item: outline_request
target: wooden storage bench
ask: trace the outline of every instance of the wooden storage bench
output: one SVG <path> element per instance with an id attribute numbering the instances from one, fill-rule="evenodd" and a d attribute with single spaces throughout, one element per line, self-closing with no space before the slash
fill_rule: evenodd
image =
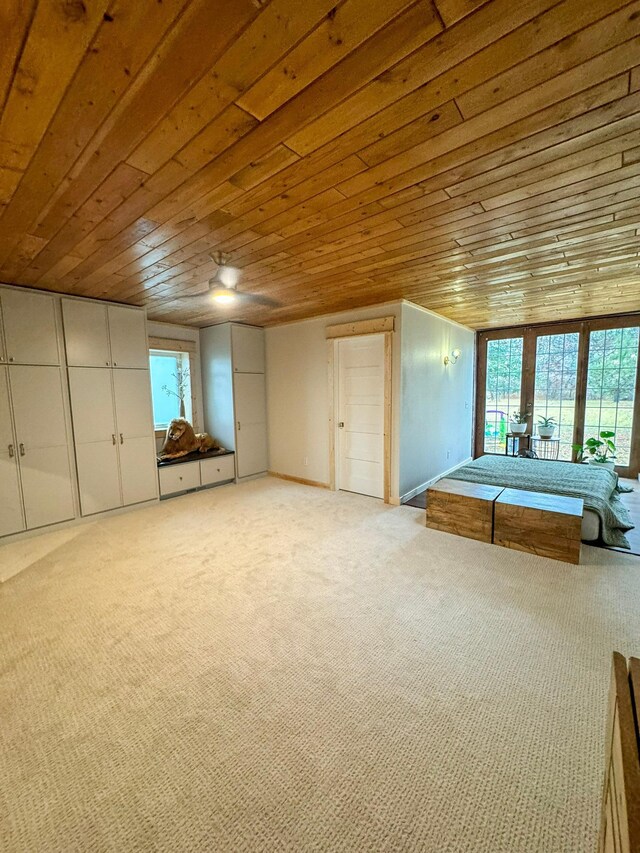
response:
<path id="1" fill-rule="evenodd" d="M 572 563 L 578 564 L 580 559 L 581 529 L 583 510 L 583 499 L 505 488 L 495 502 L 493 544 Z"/>
<path id="2" fill-rule="evenodd" d="M 439 481 L 427 490 L 426 526 L 430 528 L 489 543 L 492 543 L 494 503 L 503 490 L 502 487 L 473 483 L 445 478 Z"/>

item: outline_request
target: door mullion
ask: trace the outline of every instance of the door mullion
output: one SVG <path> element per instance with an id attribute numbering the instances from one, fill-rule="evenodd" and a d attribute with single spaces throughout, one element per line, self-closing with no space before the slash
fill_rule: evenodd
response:
<path id="1" fill-rule="evenodd" d="M 528 423 L 530 434 L 533 435 L 533 417 L 534 395 L 535 371 L 537 336 L 536 331 L 532 328 L 525 328 L 523 335 L 522 375 L 521 396 L 521 412 L 527 412 L 530 419 Z"/>
<path id="2" fill-rule="evenodd" d="M 582 445 L 584 440 L 584 424 L 585 422 L 588 364 L 590 331 L 588 326 L 583 322 L 580 327 L 580 333 L 578 355 L 578 363 L 576 381 L 576 392 L 575 415 L 573 438 L 573 443 Z M 576 462 L 576 453 L 572 451 L 572 461 Z"/>

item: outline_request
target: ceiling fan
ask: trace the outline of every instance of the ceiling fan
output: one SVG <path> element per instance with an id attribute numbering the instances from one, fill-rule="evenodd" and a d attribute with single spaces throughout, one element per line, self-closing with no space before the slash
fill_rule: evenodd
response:
<path id="1" fill-rule="evenodd" d="M 193 294 L 188 294 L 183 298 L 199 298 L 208 297 L 211 301 L 223 305 L 229 305 L 240 302 L 245 303 L 249 302 L 269 307 L 280 307 L 281 303 L 268 297 L 238 290 L 237 286 L 242 274 L 241 270 L 230 265 L 228 256 L 221 252 L 216 252 L 209 255 L 218 268 L 214 276 L 208 280 L 208 290 Z"/>

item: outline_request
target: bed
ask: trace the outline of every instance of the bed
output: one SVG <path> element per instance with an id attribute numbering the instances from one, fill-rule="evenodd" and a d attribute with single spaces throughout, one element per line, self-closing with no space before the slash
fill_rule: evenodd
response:
<path id="1" fill-rule="evenodd" d="M 483 456 L 447 475 L 451 479 L 580 498 L 584 500 L 584 510 L 581 537 L 584 542 L 592 542 L 601 538 L 608 545 L 614 547 L 629 548 L 629 543 L 623 532 L 633 528 L 629 513 L 620 500 L 620 493 L 632 490 L 620 484 L 615 473 L 588 465 L 514 457 L 488 456 Z"/>

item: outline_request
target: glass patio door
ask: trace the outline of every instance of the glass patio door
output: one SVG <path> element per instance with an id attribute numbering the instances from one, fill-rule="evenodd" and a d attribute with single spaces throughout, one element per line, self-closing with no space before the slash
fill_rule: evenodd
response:
<path id="1" fill-rule="evenodd" d="M 575 441 L 577 376 L 580 333 L 576 331 L 566 333 L 548 334 L 539 334 L 536 338 L 533 399 L 533 416 L 530 425 L 534 439 L 534 448 L 539 456 L 566 461 L 572 461 L 573 454 L 572 445 Z M 546 445 L 536 438 L 539 418 L 554 418 L 555 430 L 552 440 Z"/>
<path id="2" fill-rule="evenodd" d="M 509 421 L 513 414 L 521 409 L 523 353 L 523 336 L 515 336 L 488 340 L 486 344 L 484 393 L 485 403 L 483 417 L 484 428 L 483 453 L 505 453 L 506 435 L 509 431 Z"/>
<path id="3" fill-rule="evenodd" d="M 526 433 L 532 435 L 534 449 L 540 457 L 570 461 L 575 460 L 572 444 L 581 444 L 605 430 L 615 433 L 616 455 L 616 470 L 622 477 L 636 477 L 640 470 L 640 314 L 484 332 L 478 333 L 477 350 L 476 421 L 475 455 L 505 453 L 510 418 L 516 410 L 528 416 Z M 543 442 L 536 433 L 540 417 L 555 419 L 555 432 L 550 443 Z"/>

